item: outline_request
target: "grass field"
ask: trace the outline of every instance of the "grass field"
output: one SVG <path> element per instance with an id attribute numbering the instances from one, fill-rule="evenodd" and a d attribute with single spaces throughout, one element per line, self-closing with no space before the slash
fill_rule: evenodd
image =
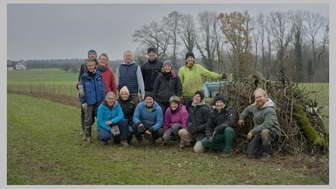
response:
<path id="1" fill-rule="evenodd" d="M 47 100 L 22 95 L 8 94 L 8 141 L 7 184 L 12 185 L 57 184 L 95 184 L 99 185 L 128 184 L 156 184 L 160 185 L 199 184 L 249 185 L 254 184 L 284 184 L 328 184 L 328 177 L 321 175 L 321 171 L 314 167 L 320 163 L 311 158 L 311 164 L 304 163 L 310 156 L 298 161 L 297 157 L 279 155 L 267 161 L 247 159 L 244 155 L 236 154 L 232 157 L 224 158 L 214 153 L 194 154 L 190 148 L 180 151 L 176 146 L 144 145 L 136 145 L 126 148 L 115 145 L 103 145 L 96 141 L 92 144 L 83 143 L 79 134 L 79 109 L 74 107 L 52 102 Z"/>

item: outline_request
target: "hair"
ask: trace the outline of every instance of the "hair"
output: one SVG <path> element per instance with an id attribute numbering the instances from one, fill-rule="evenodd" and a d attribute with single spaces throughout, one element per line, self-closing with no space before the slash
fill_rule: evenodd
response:
<path id="1" fill-rule="evenodd" d="M 177 96 L 172 96 L 169 98 L 169 102 L 172 103 L 180 104 L 181 102 L 181 98 Z"/>
<path id="2" fill-rule="evenodd" d="M 268 96 L 265 90 L 264 90 L 260 88 L 259 88 L 255 90 L 253 94 L 255 96 L 257 92 L 261 92 L 267 99 L 268 97 Z"/>
<path id="3" fill-rule="evenodd" d="M 112 97 L 116 98 L 116 95 L 111 91 L 109 92 L 105 95 L 105 100 L 107 100 L 110 96 L 114 96 Z"/>
<path id="4" fill-rule="evenodd" d="M 120 89 L 119 94 L 120 97 L 122 92 L 122 91 L 126 91 L 128 95 L 129 98 L 130 94 L 130 93 L 127 87 L 128 86 L 124 86 Z"/>
<path id="5" fill-rule="evenodd" d="M 96 60 L 86 59 L 85 61 L 85 65 L 86 64 L 90 62 L 95 62 L 93 63 L 97 64 L 97 61 Z"/>
<path id="6" fill-rule="evenodd" d="M 133 55 L 132 51 L 131 50 L 127 50 L 125 51 L 124 51 L 123 55 L 126 55 L 124 54 L 129 53 Z"/>
<path id="7" fill-rule="evenodd" d="M 103 56 L 107 58 L 108 61 L 109 59 L 109 58 L 107 54 L 108 53 L 101 53 L 99 56 L 99 58 Z"/>

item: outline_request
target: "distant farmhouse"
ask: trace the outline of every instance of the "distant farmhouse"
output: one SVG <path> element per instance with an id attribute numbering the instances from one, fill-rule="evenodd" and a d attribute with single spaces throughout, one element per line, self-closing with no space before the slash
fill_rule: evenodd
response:
<path id="1" fill-rule="evenodd" d="M 26 70 L 27 68 L 26 64 L 25 64 L 24 60 L 16 61 L 7 60 L 7 70 Z"/>

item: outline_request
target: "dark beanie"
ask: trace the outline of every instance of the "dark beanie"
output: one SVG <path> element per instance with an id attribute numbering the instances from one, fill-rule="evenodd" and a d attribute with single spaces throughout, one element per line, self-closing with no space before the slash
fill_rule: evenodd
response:
<path id="1" fill-rule="evenodd" d="M 148 97 L 152 97 L 154 100 L 154 94 L 151 92 L 146 92 L 145 95 L 144 99 L 146 99 Z"/>
<path id="2" fill-rule="evenodd" d="M 92 49 L 88 51 L 88 54 L 97 54 L 95 50 Z"/>
<path id="3" fill-rule="evenodd" d="M 195 57 L 193 53 L 191 52 L 187 52 L 185 58 L 185 60 L 189 57 L 191 56 L 192 57 L 195 59 Z"/>
<path id="4" fill-rule="evenodd" d="M 199 94 L 201 98 L 202 101 L 204 98 L 204 92 L 201 90 L 199 90 L 195 92 L 194 95 L 195 95 Z"/>
<path id="5" fill-rule="evenodd" d="M 157 49 L 153 47 L 149 47 L 147 50 L 147 54 L 151 53 L 149 52 L 155 52 L 153 53 L 157 54 Z"/>
<path id="6" fill-rule="evenodd" d="M 214 104 L 218 101 L 222 101 L 225 105 L 226 104 L 229 102 L 221 95 L 216 95 L 216 97 L 215 97 L 213 102 Z"/>

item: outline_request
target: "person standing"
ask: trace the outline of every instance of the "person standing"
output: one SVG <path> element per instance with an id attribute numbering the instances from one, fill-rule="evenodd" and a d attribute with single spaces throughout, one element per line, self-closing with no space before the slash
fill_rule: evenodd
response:
<path id="1" fill-rule="evenodd" d="M 202 89 L 204 83 L 204 79 L 207 78 L 216 80 L 217 79 L 225 79 L 227 78 L 227 74 L 220 74 L 213 72 L 209 71 L 199 64 L 195 64 L 195 57 L 193 53 L 192 52 L 188 52 L 185 57 L 185 61 L 186 61 L 185 65 L 180 68 L 178 74 L 182 84 L 182 93 L 184 104 L 186 104 L 189 108 L 192 101 L 192 97 L 195 92 Z"/>
<path id="2" fill-rule="evenodd" d="M 80 80 L 80 85 L 83 86 L 84 96 L 80 96 L 80 102 L 81 102 L 85 117 L 84 122 L 84 140 L 91 143 L 92 142 L 91 131 L 92 124 L 94 123 L 97 110 L 98 107 L 104 99 L 105 95 L 105 91 L 104 86 L 102 75 L 100 71 L 96 71 L 96 62 L 93 60 L 87 60 L 86 62 L 86 66 L 88 71 L 84 73 L 83 74 Z"/>
<path id="3" fill-rule="evenodd" d="M 115 94 L 117 94 L 117 89 L 115 81 L 115 77 L 111 69 L 109 69 L 108 65 L 109 59 L 108 55 L 105 53 L 103 53 L 99 55 L 97 70 L 101 72 L 103 77 L 105 92 L 105 94 L 111 91 Z"/>
<path id="4" fill-rule="evenodd" d="M 117 77 L 116 82 L 119 90 L 126 85 L 130 92 L 130 97 L 132 101 L 136 104 L 138 104 L 143 98 L 144 100 L 145 92 L 143 78 L 140 66 L 133 61 L 132 58 L 132 52 L 128 50 L 124 52 L 124 63 L 120 64 L 116 72 Z M 140 97 L 139 94 L 139 90 L 140 92 Z"/>
<path id="5" fill-rule="evenodd" d="M 164 113 L 169 104 L 169 98 L 172 96 L 181 96 L 182 90 L 181 82 L 179 78 L 176 74 L 172 72 L 172 65 L 170 61 L 166 60 L 163 65 L 163 71 L 159 74 L 155 80 L 153 87 L 153 94 L 155 95 L 155 99 L 160 105 Z"/>
<path id="6" fill-rule="evenodd" d="M 161 71 L 162 66 L 162 62 L 160 62 L 157 58 L 157 49 L 153 47 L 151 47 L 147 49 L 147 55 L 148 59 L 146 63 L 141 66 L 141 69 L 144 81 L 145 89 L 146 92 L 152 92 L 153 90 L 153 88 L 154 82 L 158 75 Z"/>
<path id="7" fill-rule="evenodd" d="M 247 150 L 247 154 L 249 158 L 254 158 L 263 157 L 267 158 L 271 157 L 272 152 L 271 145 L 272 142 L 281 135 L 281 130 L 277 118 L 276 112 L 276 108 L 274 103 L 268 96 L 266 92 L 262 89 L 258 89 L 254 91 L 255 102 L 244 109 L 242 113 L 240 114 L 238 124 L 240 126 L 244 124 L 244 120 L 248 115 L 252 115 L 253 117 L 254 128 L 250 130 L 248 134 L 247 133 L 247 138 L 249 142 Z"/>

